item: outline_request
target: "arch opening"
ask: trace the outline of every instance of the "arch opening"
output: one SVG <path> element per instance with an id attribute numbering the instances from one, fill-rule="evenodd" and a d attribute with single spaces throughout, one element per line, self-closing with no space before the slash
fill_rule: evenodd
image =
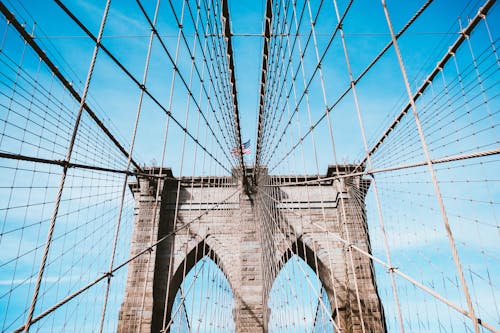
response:
<path id="1" fill-rule="evenodd" d="M 326 290 L 317 273 L 306 261 L 296 254 L 292 254 L 281 268 L 276 277 L 270 291 L 268 302 L 269 312 L 269 320 L 268 327 L 270 332 L 334 332 L 333 315 L 332 308 Z"/>
<path id="2" fill-rule="evenodd" d="M 227 278 L 220 268 L 217 259 L 208 254 L 197 261 L 194 265 L 183 278 L 177 289 L 170 312 L 170 327 L 166 328 L 172 332 L 234 332 L 235 328 L 235 324 L 233 315 L 234 301 L 234 294 Z"/>

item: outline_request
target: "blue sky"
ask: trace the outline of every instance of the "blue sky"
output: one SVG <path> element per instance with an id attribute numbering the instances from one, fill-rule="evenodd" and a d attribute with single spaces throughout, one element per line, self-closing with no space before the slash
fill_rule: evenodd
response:
<path id="1" fill-rule="evenodd" d="M 422 96 L 417 104 L 432 159 L 499 148 L 498 56 L 492 50 L 489 34 L 498 50 L 499 8 L 496 4 L 488 17 L 488 31 L 483 21 L 471 36 L 470 43 L 464 43 Z M 496 155 L 436 165 L 441 190 L 476 308 L 481 317 L 499 327 L 498 302 L 499 247 L 498 242 L 498 160 Z M 3 19 L 0 26 L 2 36 L 2 128 L 0 151 L 52 159 L 63 159 L 72 124 L 64 121 L 64 114 L 74 114 L 78 106 L 51 76 L 31 50 L 23 51 L 25 45 Z M 382 210 L 396 266 L 425 284 L 434 288 L 465 308 L 435 196 L 427 169 L 420 167 L 377 174 Z M 33 286 L 32 273 L 36 271 L 59 179 L 60 168 L 2 159 L 0 199 L 3 216 L 0 248 L 2 267 L 0 290 L 4 295 L 0 307 L 9 309 L 3 317 L 3 328 L 17 326 L 22 322 L 13 309 L 24 307 Z M 105 271 L 113 230 L 106 222 L 115 221 L 122 177 L 102 173 L 71 170 L 61 210 L 63 225 L 55 231 L 61 242 L 55 242 L 53 253 L 68 252 L 66 259 L 55 258 L 43 287 L 47 293 L 41 309 Z M 229 154 L 234 143 L 216 123 L 206 97 L 200 93 L 200 83 L 194 75 L 193 91 L 216 135 L 212 136 L 203 123 L 199 128 L 196 107 L 191 99 L 188 109 L 186 91 L 178 77 L 175 82 L 171 108 L 173 114 L 182 124 L 187 114 L 187 128 L 224 166 L 203 154 L 191 139 L 186 140 L 185 156 L 180 158 L 184 132 L 170 122 L 164 165 L 172 168 L 175 175 L 225 175 L 238 161 Z M 252 154 L 245 157 L 248 165 L 254 162 L 263 42 L 262 38 L 264 1 L 231 1 L 229 5 L 233 37 L 235 69 L 243 141 L 252 140 Z M 75 24 L 51 1 L 25 1 L 9 0 L 4 2 L 30 30 L 34 28 L 36 39 L 77 90 L 81 91 L 94 45 Z M 418 88 L 458 35 L 459 17 L 464 27 L 483 1 L 436 0 L 399 41 L 412 91 Z M 307 106 L 303 101 L 282 143 L 277 142 L 286 121 L 276 124 L 273 138 L 264 149 L 265 162 L 275 174 L 323 174 L 334 160 L 326 119 L 314 131 L 315 143 L 310 136 L 282 162 L 289 150 L 310 125 Z M 102 51 L 97 60 L 90 87 L 89 104 L 127 150 L 130 144 L 140 91 Z M 370 148 L 408 101 L 395 54 L 392 48 L 356 86 Z M 142 77 L 150 30 L 135 1 L 113 1 L 102 42 L 137 79 Z M 362 0 L 354 2 L 344 22 L 345 35 L 354 77 L 358 76 L 390 39 L 382 8 L 378 1 Z M 341 164 L 361 161 L 365 155 L 352 93 L 348 93 L 331 112 L 337 159 Z M 424 160 L 413 117 L 408 113 L 372 158 L 375 168 L 387 167 Z M 160 164 L 167 116 L 148 98 L 144 99 L 133 158 L 145 165 Z M 127 162 L 88 117 L 84 116 L 72 161 L 124 169 Z M 440 303 L 398 279 L 399 287 L 406 300 L 403 305 L 408 331 L 427 332 L 447 329 L 427 325 L 441 315 L 447 321 L 458 319 Z M 325 103 L 330 107 L 350 84 L 340 40 L 337 35 L 321 66 L 327 90 Z M 169 107 L 172 64 L 155 40 L 147 85 L 148 89 L 165 107 Z M 29 74 L 38 86 L 48 87 L 56 102 L 25 118 L 11 111 L 14 83 L 28 96 L 47 97 L 41 92 L 33 92 Z M 98 31 L 104 1 L 80 0 L 66 4 L 94 34 Z M 374 254 L 385 259 L 374 194 L 372 186 L 367 195 L 367 214 Z M 323 2 L 316 28 L 319 51 L 324 51 L 336 22 L 332 3 Z M 170 53 L 175 56 L 178 30 L 167 2 L 161 8 L 158 29 Z M 424 1 L 388 1 L 388 7 L 395 30 L 399 31 Z M 62 316 L 81 311 L 89 323 L 99 316 L 101 286 L 97 287 Z M 127 258 L 133 215 L 131 196 L 127 192 L 126 209 L 117 261 Z M 320 81 L 316 75 L 309 91 L 309 107 L 313 124 L 325 111 Z M 377 266 L 380 293 L 388 309 L 393 309 L 392 298 L 385 269 Z M 178 66 L 183 77 L 189 81 L 191 61 L 181 43 Z M 315 66 L 314 49 L 310 46 L 304 57 L 306 78 Z M 109 316 L 116 316 L 123 284 L 117 284 Z M 426 312 L 427 319 L 413 317 L 413 311 L 430 304 L 437 310 Z M 193 26 L 186 13 L 184 29 L 190 44 L 193 40 Z M 393 311 L 387 311 L 390 330 L 398 328 Z M 296 50 L 290 62 L 296 71 L 301 64 Z M 96 263 L 84 253 L 98 256 L 105 252 L 103 263 Z M 21 61 L 26 73 L 16 79 L 16 67 Z M 144 2 L 147 13 L 152 17 L 154 1 Z M 87 272 L 79 271 L 74 262 L 83 259 Z M 303 91 L 302 76 L 296 80 L 297 94 Z M 299 31 L 307 35 L 311 26 L 305 23 Z M 97 245 L 83 252 L 81 243 Z M 212 110 L 221 111 L 214 96 Z M 345 9 L 347 1 L 339 1 L 340 12 Z M 457 331 L 464 327 L 460 324 L 448 324 Z M 176 13 L 181 13 L 180 2 L 174 3 Z M 42 117 L 51 109 L 54 118 Z M 109 331 L 114 328 L 110 317 Z"/>

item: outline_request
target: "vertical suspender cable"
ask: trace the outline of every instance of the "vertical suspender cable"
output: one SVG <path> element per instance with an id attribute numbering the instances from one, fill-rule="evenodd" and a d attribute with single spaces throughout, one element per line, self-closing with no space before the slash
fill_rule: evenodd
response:
<path id="1" fill-rule="evenodd" d="M 246 169 L 243 158 L 242 143 L 240 123 L 240 119 L 237 95 L 234 62 L 234 58 L 232 44 L 232 38 L 231 33 L 229 11 L 228 4 L 228 0 L 221 0 L 222 4 L 222 20 L 224 24 L 223 31 L 223 35 L 226 41 L 226 49 L 229 69 L 230 83 L 232 87 L 232 99 L 234 114 L 234 124 L 236 132 L 236 141 L 238 146 L 240 165 L 243 185 L 247 183 L 246 175 Z"/>
<path id="2" fill-rule="evenodd" d="M 61 177 L 55 202 L 54 208 L 42 257 L 38 274 L 30 307 L 24 328 L 24 332 L 29 332 L 29 330 L 38 298 L 38 296 L 51 244 L 56 221 L 64 187 L 68 168 L 65 164 Z M 65 162 L 69 164 L 74 147 L 78 130 L 90 84 L 95 64 L 100 46 L 100 43 L 107 18 L 111 0 L 107 0 L 102 17 L 98 35 L 95 45 L 83 91 L 81 98 L 77 116 L 65 158 Z"/>
<path id="3" fill-rule="evenodd" d="M 342 25 L 339 29 L 348 72 L 351 84 L 351 89 L 353 93 L 354 102 L 362 137 L 369 169 L 373 168 L 370 156 L 368 153 L 368 147 L 365 130 L 358 99 L 357 92 L 353 75 L 349 56 L 345 39 L 343 26 Z M 386 255 L 386 259 L 389 265 L 392 267 L 391 257 L 386 232 L 377 186 L 375 179 L 372 174 L 373 179 L 372 179 L 374 191 L 374 195 L 381 229 L 383 238 Z M 390 275 L 391 285 L 396 306 L 396 310 L 400 328 L 400 332 L 404 333 L 404 328 L 399 299 L 395 282 L 393 270 L 388 270 Z M 340 23 L 340 17 L 336 0 L 334 0 L 334 5 L 338 22 Z"/>
<path id="4" fill-rule="evenodd" d="M 433 166 L 425 137 L 423 131 L 418 112 L 408 79 L 401 52 L 399 48 L 399 44 L 395 36 L 392 23 L 386 4 L 385 0 L 381 0 L 382 5 L 393 43 L 393 46 L 396 54 L 407 93 L 417 128 L 422 147 L 434 188 L 436 198 L 438 202 L 453 258 L 456 266 L 458 275 L 460 280 L 468 307 L 469 313 L 468 315 L 473 322 L 475 332 L 479 333 L 480 331 L 477 318 L 475 315 L 470 295 L 460 261 L 452 231 L 448 219 L 441 192 L 437 177 Z"/>

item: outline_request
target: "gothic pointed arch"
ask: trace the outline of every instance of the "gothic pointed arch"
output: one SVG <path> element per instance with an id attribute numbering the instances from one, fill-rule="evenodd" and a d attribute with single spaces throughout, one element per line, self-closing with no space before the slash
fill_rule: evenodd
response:
<path id="1" fill-rule="evenodd" d="M 337 314 L 337 310 L 342 311 L 343 308 L 340 289 L 342 289 L 342 285 L 345 284 L 343 272 L 339 270 L 337 271 L 332 271 L 327 259 L 329 254 L 318 244 L 313 241 L 309 241 L 300 236 L 291 241 L 278 262 L 278 273 L 296 256 L 301 259 L 304 264 L 308 266 L 317 277 L 322 287 L 325 290 L 329 305 L 332 311 L 331 315 L 333 319 L 336 319 Z M 317 253 L 322 251 L 323 255 Z"/>
<path id="2" fill-rule="evenodd" d="M 157 297 L 154 298 L 160 300 L 154 304 L 154 312 L 163 314 L 161 316 L 157 315 L 153 316 L 152 331 L 161 331 L 163 326 L 163 319 L 165 316 L 167 325 L 171 321 L 175 311 L 174 306 L 176 296 L 188 274 L 192 271 L 199 262 L 205 258 L 210 260 L 210 264 L 216 266 L 225 278 L 233 296 L 234 284 L 227 272 L 227 265 L 218 253 L 216 240 L 209 236 L 198 241 L 188 244 L 188 248 L 183 255 L 181 260 L 174 262 L 171 274 L 171 278 L 167 279 L 168 275 L 168 269 L 163 268 L 162 271 L 166 273 L 163 277 L 156 278 L 153 288 L 153 292 Z M 158 260 L 157 264 L 161 265 L 166 263 Z M 167 304 L 165 308 L 165 300 L 168 296 Z M 168 260 L 168 258 L 163 258 L 163 260 Z"/>

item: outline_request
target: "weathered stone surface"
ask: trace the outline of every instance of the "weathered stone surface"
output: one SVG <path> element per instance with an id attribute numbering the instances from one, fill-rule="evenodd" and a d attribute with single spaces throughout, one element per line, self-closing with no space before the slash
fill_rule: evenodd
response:
<path id="1" fill-rule="evenodd" d="M 269 282 L 277 275 L 276 267 L 282 267 L 293 253 L 299 255 L 317 272 L 327 292 L 336 322 L 340 323 L 343 333 L 361 333 L 363 324 L 366 332 L 385 332 L 382 306 L 377 293 L 372 263 L 369 259 L 350 249 L 339 238 L 346 240 L 369 252 L 370 246 L 364 214 L 364 204 L 352 198 L 352 192 L 370 184 L 358 179 L 325 183 L 320 186 L 289 186 L 271 187 L 255 186 L 249 195 L 232 177 L 183 178 L 180 183 L 172 178 L 168 169 L 168 178 L 160 182 L 161 198 L 155 203 L 157 178 L 142 178 L 131 187 L 136 203 L 134 232 L 131 247 L 132 255 L 163 239 L 153 251 L 145 254 L 130 263 L 126 291 L 119 316 L 118 332 L 160 332 L 164 322 L 169 323 L 174 298 L 185 274 L 205 255 L 210 255 L 227 277 L 235 298 L 234 316 L 236 332 L 266 332 L 269 315 L 267 300 L 271 286 Z M 294 176 L 270 177 L 260 172 L 259 183 L 282 183 L 304 180 Z M 345 172 L 348 166 L 339 166 L 340 172 Z M 334 168 L 329 168 L 327 175 L 335 174 Z M 271 266 L 263 258 L 275 261 Z M 150 173 L 158 173 L 158 168 L 152 168 Z M 275 229 L 273 233 L 269 226 L 274 223 Z M 174 237 L 168 235 L 178 229 Z"/>

